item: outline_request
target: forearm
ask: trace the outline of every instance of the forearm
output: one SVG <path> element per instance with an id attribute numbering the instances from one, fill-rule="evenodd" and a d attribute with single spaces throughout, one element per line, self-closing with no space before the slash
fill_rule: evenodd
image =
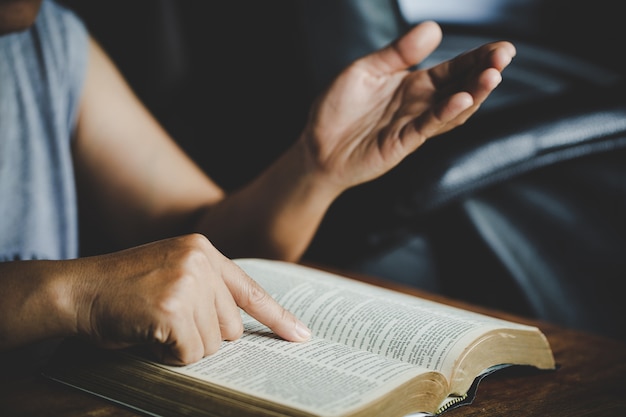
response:
<path id="1" fill-rule="evenodd" d="M 75 317 L 72 312 L 72 291 L 67 291 L 70 278 L 65 272 L 66 261 L 17 261 L 0 263 L 0 284 L 3 288 L 0 292 L 0 351 L 13 348 L 30 343 L 50 338 L 68 336 L 75 332 Z"/>
<path id="2" fill-rule="evenodd" d="M 217 351 L 223 340 L 236 340 L 243 331 L 240 309 L 244 310 L 286 340 L 303 341 L 310 337 L 310 332 L 292 314 L 285 310 L 238 266 L 225 257 L 200 234 L 190 234 L 104 255 L 64 261 L 32 261 L 0 263 L 0 283 L 3 287 L 0 293 L 0 351 L 10 349 L 45 339 L 79 335 L 101 347 L 115 349 L 140 344 L 151 345 L 160 359 L 171 364 L 190 363 Z"/>
<path id="3" fill-rule="evenodd" d="M 342 191 L 340 187 L 326 180 L 321 173 L 317 172 L 301 140 L 293 146 L 272 165 L 251 183 L 226 198 L 218 204 L 207 210 L 198 225 L 198 230 L 206 235 L 216 247 L 229 257 L 262 257 L 294 261 L 299 259 L 307 248 L 329 207 Z"/>

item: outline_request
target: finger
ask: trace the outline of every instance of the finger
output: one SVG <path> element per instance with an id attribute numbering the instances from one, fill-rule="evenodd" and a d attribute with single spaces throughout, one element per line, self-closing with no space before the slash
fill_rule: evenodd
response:
<path id="1" fill-rule="evenodd" d="M 502 81 L 502 76 L 500 72 L 494 68 L 489 68 L 480 73 L 478 77 L 469 84 L 466 90 L 473 98 L 473 105 L 471 109 L 473 113 L 488 97 L 493 91 Z"/>
<path id="2" fill-rule="evenodd" d="M 162 362 L 166 364 L 175 365 L 182 365 L 194 362 L 200 360 L 205 354 L 204 343 L 194 320 L 185 320 L 176 322 L 178 323 L 173 327 L 167 340 L 163 343 L 157 344 L 154 349 Z"/>
<path id="3" fill-rule="evenodd" d="M 400 130 L 400 138 L 405 148 L 410 152 L 414 151 L 420 146 L 429 138 L 445 132 L 462 123 L 464 119 L 468 118 L 474 107 L 474 101 L 471 95 L 466 92 L 462 92 L 450 96 L 443 104 L 436 108 L 432 108 L 421 114 L 416 118 L 409 120 Z"/>
<path id="4" fill-rule="evenodd" d="M 446 132 L 462 124 L 473 115 L 488 96 L 499 84 L 502 80 L 501 73 L 492 67 L 481 73 L 477 79 L 467 86 L 466 90 L 453 93 L 431 108 L 424 112 L 420 109 L 408 107 L 405 111 L 407 115 L 419 114 L 416 118 L 410 117 L 399 119 L 389 131 L 400 130 L 399 136 L 405 149 L 411 152 L 415 150 L 429 138 Z"/>
<path id="5" fill-rule="evenodd" d="M 466 67 L 482 66 L 484 68 L 494 68 L 501 72 L 508 65 L 516 54 L 516 50 L 513 44 L 507 41 L 490 42 L 460 55 L 453 59 L 461 72 Z"/>
<path id="6" fill-rule="evenodd" d="M 243 325 L 240 310 L 235 301 L 230 291 L 222 279 L 221 279 L 216 283 L 215 294 L 215 309 L 217 314 L 212 315 L 217 317 L 219 328 L 222 340 L 236 340 L 243 334 Z M 212 352 L 207 352 L 207 354 L 214 353 Z"/>
<path id="7" fill-rule="evenodd" d="M 494 68 L 500 72 L 511 62 L 516 52 L 515 47 L 509 42 L 503 41 L 487 44 L 430 68 L 428 72 L 435 85 L 439 87 L 448 85 L 461 83 L 460 86 L 474 75 L 479 74 L 489 68 Z"/>
<path id="8" fill-rule="evenodd" d="M 229 271 L 226 279 L 226 283 L 236 303 L 245 311 L 260 322 L 266 325 L 279 336 L 286 340 L 299 342 L 308 340 L 311 335 L 310 330 L 291 313 L 285 309 L 279 304 L 257 283 L 251 278 L 241 269 L 232 263 L 232 271 Z"/>
<path id="9" fill-rule="evenodd" d="M 516 54 L 516 50 L 514 45 L 512 43 L 503 41 L 495 44 L 490 54 L 489 59 L 492 67 L 496 69 L 501 72 L 509 65 Z"/>
<path id="10" fill-rule="evenodd" d="M 385 75 L 401 70 L 405 70 L 419 63 L 435 50 L 441 41 L 442 37 L 441 29 L 437 23 L 431 21 L 427 21 L 416 26 L 404 35 L 385 47 L 363 58 L 360 63 L 367 66 L 369 71 L 374 75 Z"/>

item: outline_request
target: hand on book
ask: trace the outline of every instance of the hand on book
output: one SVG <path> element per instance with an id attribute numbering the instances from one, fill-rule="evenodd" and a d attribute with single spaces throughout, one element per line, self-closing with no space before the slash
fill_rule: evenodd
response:
<path id="1" fill-rule="evenodd" d="M 242 335 L 243 327 L 239 307 L 271 328 L 278 335 L 290 341 L 305 341 L 310 335 L 308 329 L 288 311 L 283 308 L 238 266 L 223 255 L 202 235 L 189 235 L 181 237 L 164 240 L 97 258 L 88 271 L 102 279 L 93 279 L 81 286 L 86 290 L 77 309 L 77 321 L 80 332 L 87 335 L 101 347 L 120 348 L 139 343 L 153 343 L 157 355 L 165 363 L 178 365 L 194 362 L 217 351 L 222 341 L 237 339 Z"/>
<path id="2" fill-rule="evenodd" d="M 300 141 L 310 153 L 318 170 L 341 190 L 374 179 L 392 168 L 431 137 L 444 133 L 465 122 L 479 107 L 501 80 L 501 72 L 511 61 L 515 54 L 515 47 L 507 41 L 489 43 L 429 69 L 409 70 L 435 50 L 442 38 L 441 30 L 435 22 L 424 22 L 390 45 L 355 62 L 340 74 L 313 107 L 310 119 Z"/>
<path id="3" fill-rule="evenodd" d="M 177 415 L 259 417 L 293 416 L 328 417 L 398 417 L 410 415 L 433 416 L 472 401 L 479 382 L 491 372 L 513 365 L 531 365 L 539 369 L 555 369 L 555 362 L 548 340 L 538 328 L 403 294 L 300 265 L 263 259 L 237 259 L 233 261 L 265 288 L 272 288 L 272 293 L 280 303 L 298 314 L 314 331 L 316 337 L 306 344 L 291 344 L 273 337 L 264 325 L 250 317 L 244 317 L 245 334 L 235 343 L 224 343 L 219 352 L 188 366 L 163 366 L 142 354 L 91 349 L 74 341 L 63 346 L 44 372 L 48 377 L 156 416 Z"/>
<path id="4" fill-rule="evenodd" d="M 296 317 L 281 306 L 237 265 L 223 255 L 201 234 L 191 234 L 163 240 L 110 254 L 63 261 L 48 261 L 26 262 L 18 269 L 15 263 L 0 264 L 0 274 L 4 278 L 9 297 L 0 306 L 8 318 L 0 328 L 0 349 L 9 348 L 47 337 L 79 335 L 104 348 L 122 348 L 139 344 L 151 345 L 162 362 L 173 365 L 188 364 L 216 352 L 223 341 L 237 339 L 243 334 L 241 309 L 269 327 L 279 336 L 290 341 L 306 341 L 311 333 Z"/>

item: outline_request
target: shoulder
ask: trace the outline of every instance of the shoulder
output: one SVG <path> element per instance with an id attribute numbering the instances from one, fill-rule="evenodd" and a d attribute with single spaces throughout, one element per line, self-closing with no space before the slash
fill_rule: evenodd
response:
<path id="1" fill-rule="evenodd" d="M 70 94 L 76 96 L 80 94 L 86 71 L 89 48 L 89 36 L 86 26 L 75 13 L 53 0 L 43 0 L 37 18 L 31 27 L 23 31 L 0 36 L 0 52 L 5 58 L 4 62 L 0 62 L 0 79 L 17 78 L 27 81 L 26 86 L 46 85 L 43 90 L 51 89 L 51 94 Z"/>
<path id="2" fill-rule="evenodd" d="M 88 33 L 85 25 L 75 13 L 53 0 L 43 0 L 40 13 L 35 24 L 34 29 L 43 51 L 49 51 L 45 57 L 47 64 L 51 65 L 61 73 L 74 68 L 84 72 L 86 64 L 88 47 Z"/>

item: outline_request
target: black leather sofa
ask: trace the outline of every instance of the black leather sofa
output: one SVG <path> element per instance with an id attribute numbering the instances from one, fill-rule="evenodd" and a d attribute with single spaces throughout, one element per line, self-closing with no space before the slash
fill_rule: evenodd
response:
<path id="1" fill-rule="evenodd" d="M 457 20 L 442 23 L 445 35 L 441 47 L 422 65 L 430 65 L 489 40 L 506 38 L 515 41 L 518 52 L 502 83 L 473 119 L 457 130 L 429 142 L 387 176 L 344 195 L 332 209 L 309 253 L 315 259 L 483 304 L 577 328 L 626 339 L 626 310 L 619 287 L 626 274 L 626 111 L 624 71 L 618 52 L 623 33 L 610 8 L 581 9 L 579 1 L 560 4 L 569 7 L 572 20 L 563 25 L 549 16 L 559 17 L 557 4 L 537 1 L 522 16 L 530 21 L 508 28 L 496 20 L 483 25 Z M 340 39 L 358 38 L 358 53 L 384 45 L 409 25 L 393 1 L 343 1 L 340 8 L 330 0 L 304 7 L 317 9 L 316 20 L 325 20 L 334 35 L 351 32 Z M 317 78 L 324 80 L 351 58 L 336 51 L 311 48 L 311 62 L 322 62 Z M 329 37 L 324 28 L 311 23 L 308 29 L 316 41 Z M 584 26 L 586 38 L 575 31 Z"/>

